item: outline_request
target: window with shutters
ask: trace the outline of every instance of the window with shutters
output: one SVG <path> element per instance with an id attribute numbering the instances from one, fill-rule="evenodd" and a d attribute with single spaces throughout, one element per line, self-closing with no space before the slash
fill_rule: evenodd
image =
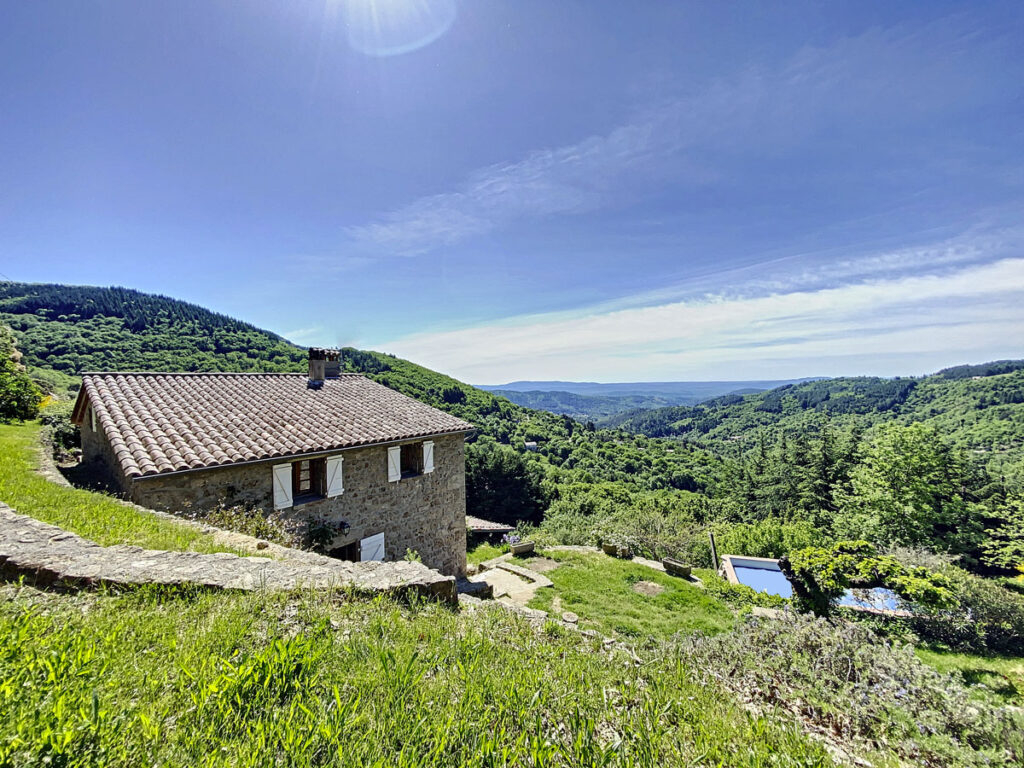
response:
<path id="1" fill-rule="evenodd" d="M 423 443 L 413 443 L 401 446 L 401 478 L 407 478 L 417 476 L 423 473 Z"/>
<path id="2" fill-rule="evenodd" d="M 325 483 L 325 459 L 310 459 L 292 462 L 292 490 L 293 504 L 298 505 L 324 498 L 326 494 Z"/>

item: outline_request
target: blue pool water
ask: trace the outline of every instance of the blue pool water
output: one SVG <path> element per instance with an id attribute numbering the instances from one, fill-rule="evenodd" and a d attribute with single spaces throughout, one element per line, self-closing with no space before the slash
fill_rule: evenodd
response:
<path id="1" fill-rule="evenodd" d="M 898 596 L 891 590 L 883 588 L 875 588 L 864 590 L 847 590 L 838 602 L 842 606 L 862 608 L 868 608 L 876 610 L 896 610 L 901 607 Z"/>
<path id="2" fill-rule="evenodd" d="M 777 566 L 773 567 L 740 565 L 734 560 L 733 568 L 737 578 L 742 584 L 749 586 L 756 590 L 788 598 L 792 597 L 792 589 L 788 580 Z"/>
<path id="3" fill-rule="evenodd" d="M 756 590 L 789 598 L 793 595 L 791 584 L 776 563 L 732 558 L 733 569 L 739 582 Z M 847 590 L 838 602 L 841 606 L 879 610 L 897 610 L 901 608 L 899 599 L 893 591 L 881 587 L 865 590 Z"/>

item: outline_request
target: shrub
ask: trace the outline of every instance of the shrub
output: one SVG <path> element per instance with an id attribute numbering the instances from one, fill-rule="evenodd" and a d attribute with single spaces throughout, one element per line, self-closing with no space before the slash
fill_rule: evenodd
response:
<path id="1" fill-rule="evenodd" d="M 71 400 L 50 402 L 41 410 L 40 421 L 47 429 L 47 438 L 51 446 L 55 458 L 60 458 L 68 454 L 74 449 L 80 446 L 81 438 L 79 428 L 71 422 L 71 416 L 74 404 Z"/>
<path id="2" fill-rule="evenodd" d="M 222 506 L 210 510 L 200 510 L 187 512 L 182 516 L 210 525 L 290 547 L 298 547 L 301 542 L 283 527 L 278 520 L 261 510 L 242 506 Z"/>
<path id="3" fill-rule="evenodd" d="M 24 367 L 20 363 L 21 355 L 15 347 L 13 334 L 7 326 L 0 326 L 0 421 L 25 420 L 33 419 L 38 414 L 42 393 L 26 373 Z"/>
<path id="4" fill-rule="evenodd" d="M 959 602 L 958 606 L 928 615 L 915 615 L 909 622 L 911 629 L 924 641 L 944 646 L 954 650 L 982 653 L 999 653 L 1020 654 L 1024 644 L 1024 595 L 1006 588 L 999 581 L 979 577 L 950 565 L 943 573 L 951 582 Z"/>
<path id="5" fill-rule="evenodd" d="M 826 615 L 832 612 L 838 600 L 848 588 L 866 589 L 880 587 L 891 589 L 904 600 L 928 609 L 949 608 L 957 603 L 949 581 L 941 574 L 919 566 L 911 566 L 890 555 L 878 555 L 872 545 L 864 541 L 843 541 L 826 548 L 812 547 L 798 551 L 780 560 L 780 567 L 793 586 L 794 602 L 800 610 Z"/>
<path id="6" fill-rule="evenodd" d="M 750 618 L 731 633 L 688 640 L 681 645 L 681 654 L 691 667 L 760 708 L 786 712 L 809 729 L 848 748 L 849 744 L 891 750 L 912 763 L 929 766 L 950 765 L 1016 765 L 1024 752 L 1024 715 L 1018 710 L 969 700 L 969 691 L 959 680 L 931 669 L 916 658 L 911 647 L 882 640 L 864 626 L 786 612 L 784 619 Z"/>
<path id="7" fill-rule="evenodd" d="M 716 524 L 713 528 L 719 553 L 774 558 L 783 557 L 794 551 L 823 543 L 825 536 L 821 529 L 808 520 L 784 522 L 775 518 L 768 518 L 754 523 Z"/>

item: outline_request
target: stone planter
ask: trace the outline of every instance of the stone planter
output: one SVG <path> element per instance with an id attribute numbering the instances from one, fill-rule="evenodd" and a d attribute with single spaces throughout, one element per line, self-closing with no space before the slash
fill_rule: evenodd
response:
<path id="1" fill-rule="evenodd" d="M 666 573 L 683 578 L 689 578 L 691 574 L 691 566 L 679 560 L 667 557 L 662 559 L 662 564 L 664 565 Z"/>
<path id="2" fill-rule="evenodd" d="M 510 551 L 515 556 L 519 556 L 533 552 L 535 548 L 535 543 L 531 541 L 524 541 L 513 544 L 510 544 Z"/>
<path id="3" fill-rule="evenodd" d="M 610 556 L 625 559 L 632 559 L 632 552 L 629 546 L 610 543 L 602 543 L 602 549 L 604 553 Z"/>

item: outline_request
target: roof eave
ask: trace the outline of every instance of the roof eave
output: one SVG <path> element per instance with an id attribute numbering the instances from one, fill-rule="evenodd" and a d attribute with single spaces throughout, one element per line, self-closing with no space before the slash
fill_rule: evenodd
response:
<path id="1" fill-rule="evenodd" d="M 422 435 L 361 444 L 314 451 L 225 463 L 185 469 L 131 476 L 130 480 L 134 482 L 143 480 L 168 477 L 227 468 L 274 462 L 289 462 L 301 459 L 332 455 L 349 451 L 368 448 L 381 447 L 411 442 L 421 441 L 438 437 L 458 435 L 467 435 L 477 431 L 476 427 L 438 432 Z"/>
<path id="2" fill-rule="evenodd" d="M 72 423 L 79 426 L 84 423 L 84 418 L 85 402 L 88 397 L 84 380 L 82 385 L 79 389 L 70 419 Z"/>

